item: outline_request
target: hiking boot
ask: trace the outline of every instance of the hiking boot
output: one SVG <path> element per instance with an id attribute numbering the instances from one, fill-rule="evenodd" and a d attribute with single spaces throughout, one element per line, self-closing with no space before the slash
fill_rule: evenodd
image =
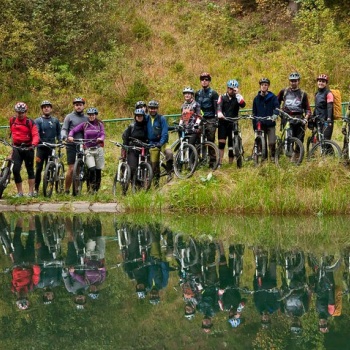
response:
<path id="1" fill-rule="evenodd" d="M 20 198 L 24 196 L 23 193 L 19 192 L 21 193 L 17 193 L 17 194 L 12 197 L 14 198 Z"/>
<path id="2" fill-rule="evenodd" d="M 296 152 L 293 152 L 291 159 L 291 162 L 294 163 L 295 163 L 299 160 L 300 154 Z"/>

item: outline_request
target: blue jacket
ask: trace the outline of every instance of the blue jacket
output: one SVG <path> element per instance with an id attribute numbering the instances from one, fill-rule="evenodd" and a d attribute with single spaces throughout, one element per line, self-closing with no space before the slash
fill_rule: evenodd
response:
<path id="1" fill-rule="evenodd" d="M 159 146 L 163 146 L 164 144 L 168 142 L 168 125 L 166 120 L 164 116 L 157 114 L 155 114 L 157 115 L 153 118 L 149 115 L 146 116 L 147 124 L 147 133 L 148 139 L 150 144 L 159 144 Z M 153 123 L 152 122 L 153 119 Z"/>
<path id="2" fill-rule="evenodd" d="M 253 114 L 254 116 L 263 117 L 271 116 L 273 115 L 276 108 L 279 108 L 279 103 L 277 97 L 272 92 L 268 91 L 267 95 L 263 96 L 259 92 L 253 101 Z M 276 121 L 267 120 L 262 122 L 263 125 L 268 127 L 272 127 L 276 125 Z M 256 126 L 256 122 L 257 121 L 253 120 L 253 127 L 255 130 Z"/>

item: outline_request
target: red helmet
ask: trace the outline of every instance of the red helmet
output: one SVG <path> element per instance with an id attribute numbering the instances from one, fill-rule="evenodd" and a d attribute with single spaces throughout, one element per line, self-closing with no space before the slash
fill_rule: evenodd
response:
<path id="1" fill-rule="evenodd" d="M 17 112 L 25 113 L 28 109 L 27 105 L 23 102 L 17 102 L 14 107 L 14 110 Z"/>
<path id="2" fill-rule="evenodd" d="M 317 82 L 319 80 L 325 80 L 327 83 L 329 79 L 328 75 L 324 74 L 320 74 L 317 78 Z"/>
<path id="3" fill-rule="evenodd" d="M 206 72 L 202 72 L 200 75 L 200 80 L 205 80 L 203 79 L 208 78 L 209 80 L 210 81 L 211 81 L 211 77 L 210 73 Z"/>

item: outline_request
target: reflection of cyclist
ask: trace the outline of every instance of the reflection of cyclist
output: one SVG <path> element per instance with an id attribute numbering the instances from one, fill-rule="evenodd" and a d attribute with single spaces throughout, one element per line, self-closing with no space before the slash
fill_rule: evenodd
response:
<path id="1" fill-rule="evenodd" d="M 268 259 L 266 272 L 264 276 L 258 277 L 254 274 L 253 286 L 254 288 L 254 293 L 253 297 L 256 308 L 261 316 L 261 323 L 263 327 L 267 327 L 271 323 L 271 319 L 270 315 L 277 311 L 280 307 L 279 297 L 279 293 L 277 289 L 277 267 L 276 256 L 274 253 L 270 253 L 270 258 L 266 257 Z"/>
<path id="2" fill-rule="evenodd" d="M 300 73 L 294 72 L 289 75 L 290 86 L 280 91 L 277 97 L 280 104 L 282 104 L 282 109 L 287 113 L 295 118 L 299 118 L 301 122 L 290 121 L 290 125 L 293 137 L 297 137 L 301 142 L 304 142 L 305 131 L 305 127 L 304 118 L 309 118 L 311 111 L 308 96 L 306 92 L 300 89 L 299 85 L 300 81 Z M 297 159 L 299 155 L 295 154 L 293 158 Z M 299 153 L 298 149 L 294 153 Z"/>
<path id="3" fill-rule="evenodd" d="M 239 84 L 237 80 L 229 80 L 227 83 L 227 92 L 219 97 L 217 106 L 219 123 L 218 128 L 218 140 L 220 155 L 220 159 L 219 164 L 222 164 L 226 139 L 228 139 L 229 159 L 230 165 L 233 161 L 234 156 L 233 145 L 232 132 L 234 127 L 234 123 L 230 121 L 226 121 L 224 117 L 234 118 L 238 117 L 238 113 L 240 108 L 244 108 L 246 104 L 242 96 L 239 92 Z"/>
<path id="4" fill-rule="evenodd" d="M 195 144 L 198 138 L 199 130 L 199 126 L 201 119 L 201 113 L 199 104 L 194 99 L 194 90 L 190 87 L 186 87 L 183 89 L 184 101 L 181 107 L 181 115 L 179 125 L 185 127 L 185 133 L 188 138 L 188 142 L 193 145 Z"/>
<path id="5" fill-rule="evenodd" d="M 275 110 L 279 107 L 279 103 L 277 97 L 269 90 L 270 84 L 270 80 L 267 78 L 262 78 L 259 80 L 260 90 L 256 96 L 253 101 L 253 115 L 260 117 L 271 117 L 275 114 Z M 273 162 L 275 154 L 276 132 L 275 130 L 276 122 L 272 120 L 261 120 L 261 127 L 264 132 L 265 136 L 265 143 L 268 139 L 269 152 L 270 154 L 270 158 Z M 254 118 L 253 123 L 253 129 L 256 130 L 257 122 Z"/>
<path id="6" fill-rule="evenodd" d="M 35 233 L 35 228 L 34 217 L 31 216 L 29 220 L 29 230 L 25 247 L 22 243 L 21 238 L 23 226 L 23 218 L 18 219 L 15 227 L 13 245 L 14 243 L 14 267 L 12 271 L 12 292 L 16 294 L 17 298 L 16 306 L 23 311 L 29 307 L 28 292 L 32 290 L 34 286 L 38 284 L 40 279 L 40 267 L 34 263 L 35 261 L 35 251 L 34 247 Z"/>
<path id="7" fill-rule="evenodd" d="M 123 133 L 122 137 L 124 145 L 128 146 L 136 144 L 129 138 L 131 137 L 140 141 L 144 143 L 148 143 L 147 128 L 147 123 L 144 110 L 139 108 L 134 111 L 134 122 L 128 126 L 126 130 Z M 129 150 L 126 154 L 126 151 L 122 149 L 121 157 L 125 159 L 127 155 L 127 160 L 129 165 L 131 169 L 131 178 L 135 177 L 136 170 L 138 166 L 139 155 L 139 151 L 135 150 Z"/>

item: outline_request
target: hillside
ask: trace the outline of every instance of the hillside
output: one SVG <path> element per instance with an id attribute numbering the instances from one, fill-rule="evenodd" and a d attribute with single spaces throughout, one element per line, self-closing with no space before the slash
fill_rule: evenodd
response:
<path id="1" fill-rule="evenodd" d="M 77 95 L 83 95 L 89 104 L 99 107 L 103 118 L 125 117 L 131 113 L 135 100 L 156 98 L 160 101 L 162 113 L 177 113 L 182 99 L 182 87 L 190 85 L 199 87 L 198 76 L 201 71 L 210 71 L 213 77 L 212 87 L 224 93 L 226 81 L 232 77 L 240 81 L 241 91 L 249 107 L 258 87 L 257 82 L 261 76 L 268 76 L 272 82 L 271 89 L 276 92 L 288 83 L 287 77 L 291 71 L 298 70 L 302 77 L 302 87 L 311 94 L 315 89 L 315 77 L 321 72 L 327 72 L 331 78 L 331 86 L 341 88 L 344 100 L 348 100 L 349 72 L 350 65 L 349 54 L 350 31 L 349 20 L 350 6 L 347 1 L 300 0 L 297 14 L 291 14 L 286 0 L 208 1 L 161 1 L 79 0 L 72 3 L 67 0 L 54 0 L 49 2 L 20 0 L 16 1 L 1 1 L 4 15 L 0 27 L 0 55 L 1 59 L 0 88 L 0 115 L 3 119 L 12 113 L 13 104 L 20 99 L 29 103 L 30 115 L 36 116 L 39 112 L 38 103 L 43 99 L 51 99 L 55 105 L 55 113 L 62 118 L 71 108 L 71 99 Z"/>

